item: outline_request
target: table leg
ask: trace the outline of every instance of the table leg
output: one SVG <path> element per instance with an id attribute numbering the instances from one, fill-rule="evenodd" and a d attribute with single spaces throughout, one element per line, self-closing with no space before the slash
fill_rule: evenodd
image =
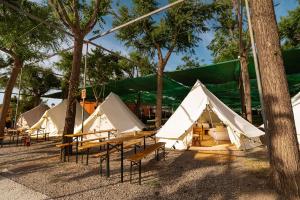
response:
<path id="1" fill-rule="evenodd" d="M 37 136 L 36 141 L 38 144 L 38 139 L 39 131 L 37 131 Z"/>
<path id="2" fill-rule="evenodd" d="M 18 143 L 19 139 L 18 141 L 19 137 L 19 134 L 17 132 L 16 137 L 17 137 L 16 146 L 18 146 Z"/>
<path id="3" fill-rule="evenodd" d="M 107 177 L 110 177 L 110 168 L 109 164 L 110 160 L 109 151 L 109 143 L 107 143 L 107 150 L 106 148 L 107 152 L 106 157 L 107 155 L 106 164 L 106 170 L 107 168 L 106 173 Z"/>
<path id="4" fill-rule="evenodd" d="M 86 165 L 88 165 L 89 153 L 89 147 L 87 150 Z"/>
<path id="5" fill-rule="evenodd" d="M 122 168 L 124 168 L 123 164 L 124 166 L 123 155 L 123 143 L 121 143 L 121 181 L 123 184 L 123 173 L 124 169 Z"/>
<path id="6" fill-rule="evenodd" d="M 78 135 L 76 138 L 76 163 L 78 163 L 78 144 L 79 146 Z"/>

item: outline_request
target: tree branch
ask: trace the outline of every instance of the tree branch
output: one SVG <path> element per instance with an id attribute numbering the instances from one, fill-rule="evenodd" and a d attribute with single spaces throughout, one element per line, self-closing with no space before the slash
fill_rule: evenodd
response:
<path id="1" fill-rule="evenodd" d="M 83 30 L 85 34 L 86 34 L 91 31 L 92 27 L 93 28 L 97 21 L 97 16 L 99 11 L 100 1 L 101 0 L 96 0 L 95 7 L 93 13 L 91 17 L 87 23 Z"/>
<path id="2" fill-rule="evenodd" d="M 77 26 L 77 28 L 80 28 L 80 20 L 78 10 L 78 4 L 77 0 L 73 0 L 73 4 L 72 7 L 73 11 L 75 14 L 75 26 Z"/>
<path id="3" fill-rule="evenodd" d="M 55 9 L 56 9 L 57 12 L 64 25 L 73 30 L 74 29 L 74 25 L 71 21 L 68 15 L 62 2 L 60 1 L 62 0 L 50 0 L 51 4 L 53 4 Z"/>

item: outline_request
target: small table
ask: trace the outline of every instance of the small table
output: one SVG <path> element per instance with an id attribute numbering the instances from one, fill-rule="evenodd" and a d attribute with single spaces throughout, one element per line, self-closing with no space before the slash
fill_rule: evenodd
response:
<path id="1" fill-rule="evenodd" d="M 115 131 L 118 131 L 115 129 L 110 129 L 108 130 L 104 130 L 91 132 L 87 132 L 72 134 L 68 134 L 64 135 L 64 137 L 69 138 L 76 138 L 76 163 L 78 163 L 78 151 L 79 141 L 79 137 L 81 138 L 81 142 L 83 140 L 83 136 L 99 133 L 103 133 L 107 132 L 108 134 L 108 138 L 110 138 L 110 134 Z M 64 161 L 66 161 L 66 157 L 65 155 L 66 149 L 65 147 L 64 154 Z"/>
<path id="2" fill-rule="evenodd" d="M 107 145 L 106 151 L 107 149 L 106 170 L 106 174 L 108 178 L 110 175 L 110 167 L 109 163 L 110 161 L 109 156 L 110 146 L 113 148 L 117 148 L 120 152 L 121 160 L 120 158 L 121 164 L 120 170 L 121 172 L 121 182 L 123 182 L 124 163 L 124 151 L 123 146 L 125 141 L 136 140 L 134 139 L 139 139 L 143 138 L 144 142 L 144 150 L 146 147 L 146 138 L 149 138 L 147 137 L 154 139 L 156 143 L 156 141 L 154 137 L 156 133 L 156 131 L 141 131 L 143 132 L 136 133 L 133 135 L 129 136 L 125 136 L 108 140 L 106 141 Z M 118 148 L 118 146 L 120 146 L 120 151 Z"/>

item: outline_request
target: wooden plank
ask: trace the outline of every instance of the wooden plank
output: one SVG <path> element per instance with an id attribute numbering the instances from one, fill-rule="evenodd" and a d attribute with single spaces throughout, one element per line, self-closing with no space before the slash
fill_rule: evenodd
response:
<path id="1" fill-rule="evenodd" d="M 109 129 L 107 130 L 103 130 L 92 132 L 87 132 L 72 134 L 67 134 L 63 136 L 65 137 L 78 137 L 92 134 L 96 134 L 108 132 L 114 132 L 118 130 L 114 129 Z"/>
<path id="2" fill-rule="evenodd" d="M 144 151 L 138 153 L 128 157 L 127 160 L 136 162 L 137 161 L 138 161 L 142 159 L 151 153 L 155 151 L 165 145 L 165 143 L 163 142 L 160 142 L 156 143 L 147 147 Z"/>

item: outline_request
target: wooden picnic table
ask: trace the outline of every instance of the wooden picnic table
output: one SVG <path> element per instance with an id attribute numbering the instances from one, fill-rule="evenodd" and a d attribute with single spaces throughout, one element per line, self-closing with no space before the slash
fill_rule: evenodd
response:
<path id="1" fill-rule="evenodd" d="M 94 134 L 104 133 L 107 132 L 108 134 L 108 138 L 110 138 L 110 133 L 118 131 L 115 129 L 110 129 L 106 130 L 103 130 L 91 132 L 87 132 L 72 134 L 68 134 L 64 135 L 64 137 L 69 138 L 76 138 L 76 163 L 78 163 L 78 151 L 79 141 L 79 137 L 81 138 L 81 142 L 83 140 L 83 136 Z M 65 154 L 64 152 L 64 162 L 66 159 Z M 66 147 L 64 151 L 65 152 L 67 147 Z M 100 140 L 101 140 L 101 138 L 97 138 Z M 103 138 L 104 139 L 107 137 Z M 82 146 L 82 143 L 81 144 Z"/>
<path id="2" fill-rule="evenodd" d="M 14 138 L 16 135 L 16 146 L 18 146 L 19 141 L 19 137 L 25 130 L 26 129 L 22 129 L 18 128 L 19 129 L 7 129 L 7 134 L 9 135 L 10 139 L 9 144 L 11 141 L 11 139 L 12 137 L 14 142 Z"/>
<path id="3" fill-rule="evenodd" d="M 154 139 L 153 137 L 156 133 L 156 131 L 140 131 L 142 132 L 137 132 L 127 133 L 127 135 L 118 137 L 116 138 L 110 139 L 100 142 L 96 142 L 81 146 L 79 150 L 87 150 L 87 162 L 88 164 L 89 149 L 92 148 L 106 145 L 106 152 L 107 150 L 106 157 L 107 155 L 106 162 L 106 174 L 108 178 L 110 175 L 110 158 L 109 153 L 113 148 L 117 149 L 117 151 L 120 151 L 120 155 L 121 159 L 120 158 L 121 165 L 120 169 L 121 173 L 121 182 L 123 182 L 124 162 L 124 142 L 127 142 L 133 140 L 142 139 L 143 137 L 144 143 L 144 150 L 146 147 L 146 138 L 150 138 Z"/>

